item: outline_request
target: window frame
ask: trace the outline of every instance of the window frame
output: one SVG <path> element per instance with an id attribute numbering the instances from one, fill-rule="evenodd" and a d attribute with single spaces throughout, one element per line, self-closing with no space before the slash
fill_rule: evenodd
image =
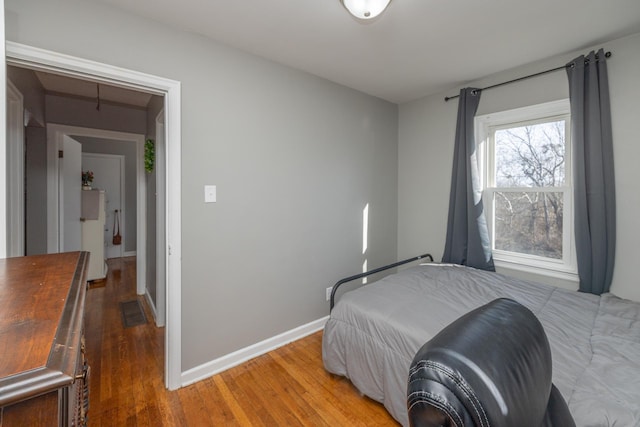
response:
<path id="1" fill-rule="evenodd" d="M 550 102 L 478 116 L 474 120 L 476 141 L 478 149 L 477 153 L 478 169 L 480 173 L 485 213 L 489 232 L 495 266 L 553 277 L 566 280 L 578 281 L 577 266 L 575 251 L 573 203 L 573 159 L 571 143 L 571 120 L 569 98 Z M 496 187 L 495 182 L 495 145 L 493 136 L 497 130 L 548 122 L 565 119 L 565 168 L 564 185 L 556 187 Z M 508 192 L 563 192 L 563 213 L 562 260 L 541 256 L 495 249 L 495 239 L 494 194 L 499 191 Z"/>

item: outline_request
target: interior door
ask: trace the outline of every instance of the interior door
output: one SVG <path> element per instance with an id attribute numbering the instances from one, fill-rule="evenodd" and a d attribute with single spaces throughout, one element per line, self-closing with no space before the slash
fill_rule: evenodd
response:
<path id="1" fill-rule="evenodd" d="M 83 153 L 82 158 L 82 166 L 83 170 L 91 170 L 94 174 L 94 180 L 91 187 L 105 191 L 105 255 L 107 259 L 122 257 L 127 238 L 125 230 L 124 203 L 124 156 L 119 155 L 88 153 Z M 119 213 L 119 230 L 122 237 L 122 243 L 119 245 L 113 245 L 113 235 L 116 209 Z"/>
<path id="2" fill-rule="evenodd" d="M 70 137 L 65 135 L 63 138 L 63 155 L 60 159 L 59 178 L 59 204 L 60 208 L 59 247 L 60 252 L 78 251 L 81 250 L 81 197 L 82 151 L 81 144 Z"/>

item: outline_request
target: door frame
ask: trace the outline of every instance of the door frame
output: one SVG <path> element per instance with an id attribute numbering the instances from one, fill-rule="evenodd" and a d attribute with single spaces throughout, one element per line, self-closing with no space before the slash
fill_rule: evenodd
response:
<path id="1" fill-rule="evenodd" d="M 166 156 L 165 160 L 166 174 L 164 178 L 166 193 L 165 215 L 167 220 L 164 233 L 166 244 L 164 248 L 166 262 L 166 311 L 165 348 L 165 386 L 171 390 L 181 388 L 181 219 L 181 83 L 174 80 L 130 70 L 9 41 L 4 46 L 6 50 L 6 62 L 12 65 L 118 86 L 164 96 Z M 0 209 L 6 206 L 6 196 L 0 191 Z M 0 228 L 5 225 L 6 221 L 0 221 Z"/>
<path id="2" fill-rule="evenodd" d="M 7 200 L 8 204 L 7 215 L 7 257 L 25 256 L 25 211 L 24 184 L 25 146 L 24 99 L 22 94 L 10 80 L 6 78 L 7 116 L 6 131 L 7 157 Z"/>
<path id="3" fill-rule="evenodd" d="M 7 147 L 6 140 L 6 106 L 7 102 L 6 91 L 6 84 L 0 84 L 0 166 L 0 171 L 4 171 L 0 175 L 0 258 L 7 258 L 7 229 L 8 225 L 7 216 L 7 173 L 7 160 L 6 151 Z M 6 63 L 5 28 L 5 19 L 4 0 L 0 0 L 0 63 L 0 81 L 6 82 Z"/>
<path id="4" fill-rule="evenodd" d="M 127 212 L 126 208 L 125 163 L 125 156 L 120 154 L 111 154 L 88 152 L 82 151 L 82 161 L 84 165 L 85 156 L 100 159 L 113 159 L 118 160 L 120 169 L 119 177 L 120 183 L 120 198 L 119 203 L 121 216 L 119 222 L 119 229 L 122 236 L 122 241 L 120 246 L 119 244 L 120 257 L 127 256 L 124 249 L 127 239 L 125 216 L 121 214 Z M 138 198 L 137 205 L 139 205 L 139 196 L 141 184 L 138 176 L 136 187 L 136 197 Z M 137 214 L 136 223 L 137 221 L 136 229 L 141 222 L 144 225 L 146 217 L 141 217 Z M 145 273 L 141 277 L 146 277 L 146 253 L 142 252 L 143 263 L 145 266 Z M 137 294 L 142 295 L 139 291 L 138 285 L 136 289 Z M 136 236 L 136 250 L 139 241 Z M 137 284 L 140 280 L 137 272 Z M 107 199 L 109 193 L 105 191 Z M 146 241 L 146 231 L 144 241 Z M 105 259 L 107 252 L 105 249 Z M 145 279 L 142 283 L 146 283 Z M 140 160 L 137 157 L 137 162 Z"/>
<path id="5" fill-rule="evenodd" d="M 165 215 L 165 210 L 158 207 L 166 206 L 165 187 L 165 182 L 159 177 L 164 173 L 162 169 L 166 163 L 165 158 L 166 147 L 165 142 L 165 130 L 164 123 L 165 117 L 163 108 L 158 114 L 155 119 L 155 150 L 158 167 L 156 177 L 156 249 L 156 254 L 164 254 L 162 249 L 165 245 L 164 236 L 162 232 L 166 220 Z M 165 310 L 166 304 L 166 286 L 162 286 L 166 282 L 165 271 L 166 271 L 165 260 L 164 256 L 156 256 L 156 300 L 155 304 L 156 310 L 156 325 L 159 327 L 165 326 L 166 318 Z"/>
<path id="6" fill-rule="evenodd" d="M 123 142 L 136 143 L 136 174 L 137 178 L 136 205 L 137 209 L 136 228 L 137 249 L 136 270 L 137 285 L 136 290 L 137 294 L 141 295 L 145 294 L 146 272 L 146 246 L 137 242 L 146 242 L 146 181 L 144 169 L 144 149 L 145 135 L 139 134 L 84 127 L 47 123 L 47 240 L 48 253 L 55 253 L 59 251 L 59 236 L 57 227 L 59 223 L 59 199 L 58 188 L 53 181 L 57 182 L 59 163 L 58 153 L 65 135 L 70 136 L 89 137 L 114 140 Z"/>

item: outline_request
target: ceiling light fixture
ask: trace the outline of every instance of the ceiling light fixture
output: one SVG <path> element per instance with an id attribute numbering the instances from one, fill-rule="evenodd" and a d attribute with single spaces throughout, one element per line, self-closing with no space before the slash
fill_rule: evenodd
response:
<path id="1" fill-rule="evenodd" d="M 355 17 L 362 20 L 369 20 L 374 18 L 381 14 L 388 6 L 391 0 L 340 0 L 344 7 Z"/>

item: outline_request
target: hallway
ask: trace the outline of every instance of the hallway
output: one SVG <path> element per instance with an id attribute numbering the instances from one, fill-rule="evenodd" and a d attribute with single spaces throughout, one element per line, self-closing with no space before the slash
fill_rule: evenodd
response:
<path id="1" fill-rule="evenodd" d="M 136 425 L 158 426 L 163 424 L 163 419 L 172 420 L 170 406 L 180 407 L 178 395 L 167 391 L 164 386 L 163 378 L 164 356 L 164 328 L 156 328 L 143 297 L 136 297 L 136 257 L 108 259 L 109 270 L 106 280 L 91 285 L 87 294 L 85 317 L 87 356 L 91 366 L 89 426 L 111 425 L 115 426 Z M 137 299 L 142 303 L 149 323 L 125 329 L 121 318 L 120 302 Z M 181 425 L 170 422 L 164 425 Z"/>

